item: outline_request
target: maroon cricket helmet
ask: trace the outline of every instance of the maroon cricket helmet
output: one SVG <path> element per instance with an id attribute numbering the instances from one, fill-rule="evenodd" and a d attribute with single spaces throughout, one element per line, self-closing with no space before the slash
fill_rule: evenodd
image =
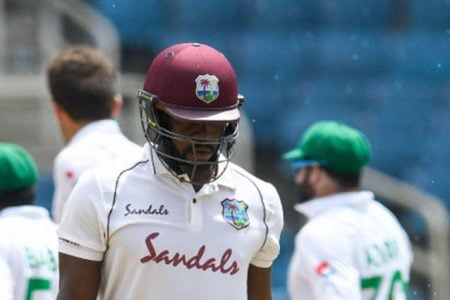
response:
<path id="1" fill-rule="evenodd" d="M 196 43 L 184 43 L 174 45 L 160 52 L 153 61 L 148 71 L 143 89 L 154 97 L 156 106 L 175 118 L 193 121 L 211 121 L 230 122 L 239 120 L 240 116 L 239 109 L 240 101 L 238 95 L 237 81 L 235 72 L 229 61 L 222 53 L 207 45 Z"/>

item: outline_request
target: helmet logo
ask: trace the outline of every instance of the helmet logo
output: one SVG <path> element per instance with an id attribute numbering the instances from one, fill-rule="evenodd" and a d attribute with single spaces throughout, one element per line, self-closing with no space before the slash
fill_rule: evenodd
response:
<path id="1" fill-rule="evenodd" d="M 219 80 L 215 75 L 204 74 L 206 75 L 199 75 L 196 79 L 196 96 L 201 100 L 209 104 L 210 103 L 217 99 L 219 95 L 219 88 L 218 84 Z"/>

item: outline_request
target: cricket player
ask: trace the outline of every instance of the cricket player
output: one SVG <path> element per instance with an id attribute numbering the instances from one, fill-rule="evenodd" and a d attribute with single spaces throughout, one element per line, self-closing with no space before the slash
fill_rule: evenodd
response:
<path id="1" fill-rule="evenodd" d="M 109 162 L 121 155 L 137 155 L 141 153 L 141 147 L 132 142 L 123 135 L 116 119 L 122 107 L 122 100 L 116 91 L 116 74 L 112 63 L 97 50 L 84 46 L 73 46 L 58 54 L 50 63 L 47 70 L 48 87 L 51 93 L 54 112 L 60 126 L 66 146 L 60 151 L 54 162 L 54 179 L 55 189 L 52 206 L 52 216 L 56 223 L 60 221 L 65 203 L 73 188 L 83 171 Z"/>
<path id="2" fill-rule="evenodd" d="M 305 226 L 301 228 L 295 239 L 295 248 L 288 270 L 288 288 L 291 299 L 295 300 L 334 299 L 406 299 L 411 265 L 413 259 L 410 242 L 407 235 L 393 214 L 375 199 L 372 192 L 360 190 L 360 177 L 362 169 L 370 159 L 371 148 L 368 140 L 361 132 L 344 124 L 332 121 L 321 121 L 312 125 L 304 134 L 297 147 L 285 154 L 284 158 L 290 161 L 295 171 L 295 181 L 299 189 L 299 202 L 294 208 L 309 218 Z"/>
<path id="3" fill-rule="evenodd" d="M 279 239 L 283 224 L 283 213 L 278 193 L 272 185 L 253 176 L 230 161 L 234 144 L 238 136 L 239 109 L 243 98 L 239 96 L 236 76 L 232 66 L 224 55 L 208 45 L 195 43 L 184 43 L 171 46 L 157 55 L 150 67 L 142 90 L 138 92 L 142 123 L 147 141 L 140 159 L 123 160 L 112 166 L 89 171 L 83 175 L 70 197 L 58 232 L 61 266 L 61 282 L 59 295 L 61 299 L 141 299 L 205 299 L 264 300 L 271 299 L 271 266 L 279 251 Z"/>
<path id="4" fill-rule="evenodd" d="M 36 196 L 37 166 L 29 153 L 18 145 L 7 143 L 0 143 L 0 300 L 27 300 L 31 299 L 52 300 L 56 298 L 59 278 L 58 273 L 58 260 L 56 226 L 51 220 L 48 212 L 45 208 L 32 205 Z"/>

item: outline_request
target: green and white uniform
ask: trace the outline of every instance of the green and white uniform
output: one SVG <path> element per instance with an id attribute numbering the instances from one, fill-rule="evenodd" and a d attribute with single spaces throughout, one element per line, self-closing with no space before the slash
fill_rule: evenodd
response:
<path id="1" fill-rule="evenodd" d="M 406 299 L 406 292 L 410 274 L 410 269 L 413 257 L 410 242 L 405 232 L 393 214 L 385 207 L 374 199 L 373 193 L 366 191 L 342 193 L 326 197 L 314 199 L 305 203 L 296 205 L 295 209 L 309 217 L 309 221 L 298 233 L 295 240 L 295 250 L 289 266 L 288 279 L 288 288 L 292 300 L 337 299 L 396 299 Z"/>
<path id="2" fill-rule="evenodd" d="M 41 207 L 24 205 L 26 206 L 9 207 L 4 209 L 0 212 L 0 287 L 2 287 L 0 294 L 2 299 L 26 300 L 52 300 L 56 298 L 58 287 L 58 253 L 57 246 L 56 225 L 51 221 L 47 210 Z"/>

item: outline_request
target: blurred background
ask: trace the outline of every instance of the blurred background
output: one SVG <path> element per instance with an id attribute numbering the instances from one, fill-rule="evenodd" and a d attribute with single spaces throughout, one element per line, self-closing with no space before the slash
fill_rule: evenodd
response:
<path id="1" fill-rule="evenodd" d="M 111 58 L 120 69 L 120 88 L 125 100 L 125 106 L 119 120 L 126 135 L 142 145 L 144 140 L 140 125 L 136 92 L 142 86 L 147 69 L 154 55 L 171 44 L 183 42 L 199 42 L 209 44 L 223 52 L 234 66 L 239 79 L 240 93 L 245 96 L 244 115 L 235 160 L 260 177 L 274 184 L 279 190 L 285 209 L 286 226 L 283 232 L 281 254 L 274 265 L 273 283 L 275 300 L 287 299 L 286 284 L 286 270 L 293 247 L 293 236 L 305 220 L 292 209 L 296 197 L 290 168 L 279 158 L 283 152 L 295 146 L 304 130 L 317 119 L 333 119 L 347 123 L 365 132 L 373 145 L 373 157 L 364 176 L 364 186 L 375 191 L 379 199 L 396 213 L 414 244 L 415 259 L 408 299 L 450 299 L 448 211 L 450 207 L 450 17 L 450 0 L 448 0 L 212 0 L 0 0 L 0 140 L 18 143 L 26 147 L 35 157 L 41 170 L 38 203 L 49 208 L 53 191 L 52 161 L 63 144 L 52 110 L 44 76 L 46 65 L 52 56 L 69 45 L 81 43 L 97 47 Z"/>

